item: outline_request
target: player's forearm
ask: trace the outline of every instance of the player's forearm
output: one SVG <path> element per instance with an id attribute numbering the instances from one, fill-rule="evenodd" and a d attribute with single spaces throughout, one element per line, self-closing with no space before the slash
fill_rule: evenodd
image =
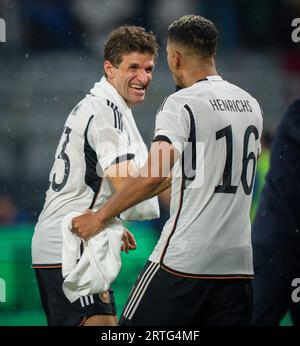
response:
<path id="1" fill-rule="evenodd" d="M 152 178 L 148 178 L 139 177 L 135 178 L 128 178 L 124 183 L 121 189 L 117 192 L 96 212 L 95 211 L 95 215 L 100 225 L 106 222 L 120 214 L 124 211 L 132 207 L 142 201 L 146 199 L 156 191 L 156 194 L 158 194 L 159 190 L 158 188 L 165 179 L 160 177 Z"/>
<path id="2" fill-rule="evenodd" d="M 157 195 L 171 187 L 172 179 L 170 176 L 168 177 L 166 177 L 160 184 L 148 197 L 149 198 L 151 198 Z"/>

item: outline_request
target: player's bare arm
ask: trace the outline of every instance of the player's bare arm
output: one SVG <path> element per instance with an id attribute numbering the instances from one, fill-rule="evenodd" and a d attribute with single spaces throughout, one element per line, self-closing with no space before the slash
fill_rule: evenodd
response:
<path id="1" fill-rule="evenodd" d="M 127 176 L 122 178 L 113 177 L 114 185 L 117 186 L 116 192 L 97 212 L 82 215 L 73 219 L 72 224 L 73 232 L 82 238 L 87 240 L 98 233 L 105 228 L 105 223 L 129 208 L 148 198 L 158 194 L 171 186 L 170 174 L 175 162 L 179 157 L 178 153 L 173 145 L 166 142 L 154 142 L 151 147 L 147 162 L 143 168 L 139 171 L 139 175 L 131 176 L 132 173 Z"/>
<path id="2" fill-rule="evenodd" d="M 105 177 L 109 180 L 112 185 L 114 191 L 119 191 L 124 183 L 124 179 L 130 175 L 135 173 L 137 169 L 132 160 L 128 161 L 124 161 L 120 163 L 109 166 L 105 171 Z M 136 242 L 133 234 L 129 230 L 124 227 L 124 234 L 122 239 L 122 243 L 121 250 L 126 253 L 130 250 L 136 249 Z M 91 217 L 93 213 L 89 208 L 84 214 L 80 216 L 83 222 L 90 220 L 90 228 L 94 228 L 95 226 Z"/>

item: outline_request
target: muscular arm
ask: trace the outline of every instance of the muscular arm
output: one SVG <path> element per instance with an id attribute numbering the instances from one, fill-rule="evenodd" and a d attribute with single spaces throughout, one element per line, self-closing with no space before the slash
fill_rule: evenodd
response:
<path id="1" fill-rule="evenodd" d="M 95 213 L 95 217 L 99 220 L 99 223 L 104 223 L 129 208 L 148 198 L 155 196 L 169 187 L 171 183 L 170 172 L 178 155 L 175 148 L 170 144 L 166 142 L 154 142 L 151 147 L 146 165 L 138 172 L 139 176 L 132 176 L 133 172 L 131 171 L 129 176 L 120 183 L 117 192 Z M 115 182 L 119 179 L 112 178 Z"/>
<path id="2" fill-rule="evenodd" d="M 140 174 L 136 167 L 133 161 L 131 160 L 129 161 L 125 161 L 121 163 L 110 166 L 105 172 L 105 177 L 107 177 L 116 192 L 120 191 L 125 186 L 126 188 L 126 183 L 128 179 Z M 166 176 L 163 181 L 157 186 L 153 192 L 145 198 L 145 199 L 154 197 L 169 188 L 171 185 L 172 179 L 170 174 L 167 178 Z"/>
<path id="3" fill-rule="evenodd" d="M 170 174 L 169 176 L 165 178 L 163 182 L 147 197 L 150 198 L 151 198 L 158 195 L 166 190 L 171 187 L 172 182 L 172 178 Z"/>
<path id="4" fill-rule="evenodd" d="M 99 210 L 87 216 L 83 215 L 73 219 L 73 231 L 81 237 L 87 240 L 99 232 L 105 227 L 105 223 L 114 217 L 120 214 L 125 210 L 132 207 L 140 202 L 161 192 L 169 187 L 171 182 L 170 173 L 176 160 L 180 157 L 173 145 L 166 142 L 154 142 L 151 147 L 146 164 L 137 174 L 131 171 L 130 166 L 126 167 L 122 165 L 122 167 L 128 170 L 130 174 L 125 177 L 118 177 L 113 175 L 111 169 L 106 172 L 109 178 L 116 190 L 116 192 Z"/>

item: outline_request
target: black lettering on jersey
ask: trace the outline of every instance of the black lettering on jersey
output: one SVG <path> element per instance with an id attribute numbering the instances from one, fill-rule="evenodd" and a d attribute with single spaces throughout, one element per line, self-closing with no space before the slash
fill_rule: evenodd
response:
<path id="1" fill-rule="evenodd" d="M 123 131 L 123 125 L 122 114 L 123 113 L 119 112 L 118 108 L 114 103 L 107 99 L 107 105 L 111 107 L 113 111 L 114 115 L 114 127 L 120 130 L 121 131 Z"/>
<path id="2" fill-rule="evenodd" d="M 259 135 L 257 128 L 253 125 L 250 125 L 246 130 L 244 137 L 243 156 L 243 168 L 241 178 L 242 185 L 245 193 L 248 195 L 250 195 L 252 191 L 255 175 L 257 158 L 254 152 L 251 152 L 248 154 L 249 139 L 251 134 L 253 134 L 256 141 L 258 139 Z M 253 162 L 252 169 L 252 174 L 250 183 L 248 185 L 247 178 L 247 172 L 250 160 L 251 161 Z"/>
<path id="3" fill-rule="evenodd" d="M 230 100 L 228 100 L 229 108 L 230 106 L 230 111 L 232 112 L 236 111 L 234 108 L 234 103 Z"/>
<path id="4" fill-rule="evenodd" d="M 224 193 L 235 194 L 237 189 L 237 186 L 233 186 L 232 183 L 232 155 L 233 151 L 232 142 L 232 129 L 231 125 L 228 126 L 216 132 L 216 140 L 218 140 L 224 137 L 226 138 L 226 159 L 225 164 L 222 181 L 222 184 L 217 186 L 215 189 L 216 194 L 217 193 Z"/>
<path id="5" fill-rule="evenodd" d="M 190 119 L 190 132 L 188 140 L 189 145 L 186 151 L 185 149 L 182 155 L 182 164 L 183 176 L 184 184 L 183 182 L 184 189 L 195 179 L 196 173 L 196 159 L 197 161 L 196 152 L 196 136 L 195 121 L 193 113 L 190 107 L 186 104 L 184 107 L 187 111 L 189 115 Z"/>
<path id="6" fill-rule="evenodd" d="M 216 111 L 221 111 L 242 112 L 251 112 L 253 111 L 251 106 L 249 100 L 233 100 L 213 99 L 209 99 L 210 104 L 213 110 Z"/>
<path id="7" fill-rule="evenodd" d="M 236 102 L 237 109 L 238 107 L 239 112 L 243 112 L 243 109 L 241 105 L 240 107 L 240 105 L 242 101 L 238 100 L 234 102 Z"/>
<path id="8" fill-rule="evenodd" d="M 219 99 L 215 100 L 217 101 L 218 107 L 221 111 L 222 111 L 226 110 L 224 109 L 222 101 L 224 100 Z"/>
<path id="9" fill-rule="evenodd" d="M 247 101 L 243 100 L 244 101 L 240 101 L 242 102 L 243 110 L 244 112 L 248 112 L 248 110 Z"/>
<path id="10" fill-rule="evenodd" d="M 214 111 L 218 111 L 219 109 L 218 108 L 218 104 L 217 106 L 216 100 L 213 100 L 209 99 L 209 101 Z"/>
<path id="11" fill-rule="evenodd" d="M 252 133 L 256 141 L 260 137 L 257 128 L 253 125 L 249 125 L 244 134 L 243 147 L 242 170 L 241 177 L 241 181 L 243 189 L 246 195 L 250 195 L 252 191 L 254 181 L 256 166 L 257 157 L 254 152 L 250 152 L 248 155 L 249 139 Z M 226 158 L 224 170 L 222 180 L 222 184 L 217 186 L 215 189 L 215 193 L 228 193 L 235 194 L 237 190 L 237 186 L 232 186 L 232 171 L 233 159 L 232 154 L 233 150 L 232 129 L 231 125 L 216 132 L 216 141 L 224 137 L 226 138 Z M 247 178 L 247 173 L 250 161 L 253 161 L 251 180 L 248 185 Z"/>
<path id="12" fill-rule="evenodd" d="M 246 103 L 248 107 L 248 112 L 252 112 L 252 108 L 250 104 L 249 100 L 246 100 Z"/>
<path id="13" fill-rule="evenodd" d="M 64 174 L 62 182 L 58 183 L 56 181 L 56 173 L 53 174 L 52 181 L 52 185 L 51 183 L 52 189 L 56 192 L 57 192 L 61 191 L 66 184 L 70 173 L 70 160 L 68 156 L 65 151 L 66 151 L 66 148 L 69 141 L 69 136 L 72 130 L 71 128 L 67 127 L 64 128 L 64 133 L 62 134 L 66 134 L 66 138 L 63 144 L 62 145 L 62 149 L 57 158 L 57 159 L 61 159 L 63 160 L 65 165 L 64 168 Z"/>
<path id="14" fill-rule="evenodd" d="M 222 100 L 224 108 L 226 111 L 230 111 L 230 106 L 229 108 L 228 100 Z"/>

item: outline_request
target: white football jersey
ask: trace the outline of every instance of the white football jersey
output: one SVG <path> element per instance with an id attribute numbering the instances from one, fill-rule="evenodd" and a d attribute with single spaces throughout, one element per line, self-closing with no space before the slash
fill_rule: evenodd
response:
<path id="1" fill-rule="evenodd" d="M 181 154 L 181 158 L 175 164 L 173 171 L 170 217 L 164 227 L 160 238 L 149 260 L 159 263 L 167 270 L 175 274 L 189 277 L 210 278 L 236 277 L 247 278 L 253 275 L 251 236 L 250 210 L 257 159 L 260 151 L 260 140 L 262 129 L 262 113 L 258 102 L 244 90 L 224 80 L 219 76 L 211 76 L 177 92 L 168 97 L 157 114 L 155 140 L 171 141 Z"/>
<path id="2" fill-rule="evenodd" d="M 72 111 L 68 117 L 55 156 L 55 160 L 49 177 L 50 185 L 46 195 L 44 207 L 39 217 L 35 230 L 32 242 L 32 257 L 33 267 L 61 266 L 62 247 L 61 224 L 64 216 L 71 211 L 83 212 L 89 208 L 99 208 L 114 192 L 112 186 L 106 178 L 103 179 L 103 171 L 110 165 L 124 160 L 133 159 L 137 167 L 143 165 L 147 158 L 147 149 L 137 129 L 131 110 L 112 85 L 103 78 L 100 82 L 96 83 L 90 94 L 85 97 Z M 159 211 L 157 198 L 139 204 L 139 206 L 150 206 L 151 212 L 149 218 L 159 217 Z M 142 211 L 137 218 L 142 218 Z M 131 218 L 130 209 L 128 213 L 130 215 L 127 219 Z M 120 222 L 117 218 L 115 222 Z"/>

